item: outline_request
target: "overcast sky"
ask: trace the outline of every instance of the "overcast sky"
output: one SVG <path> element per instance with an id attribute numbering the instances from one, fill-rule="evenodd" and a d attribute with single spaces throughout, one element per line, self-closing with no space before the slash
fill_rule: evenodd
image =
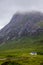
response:
<path id="1" fill-rule="evenodd" d="M 12 19 L 13 14 L 15 14 L 18 10 L 18 12 L 21 11 L 19 12 L 28 11 L 33 11 L 31 10 L 42 11 L 43 13 L 43 0 L 0 0 L 0 28 L 1 28 L 7 24 L 9 22 L 10 22 L 11 17 Z"/>

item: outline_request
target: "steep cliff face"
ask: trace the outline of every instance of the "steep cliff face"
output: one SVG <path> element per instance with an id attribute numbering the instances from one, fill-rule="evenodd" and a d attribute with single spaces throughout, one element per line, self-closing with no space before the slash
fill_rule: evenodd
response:
<path id="1" fill-rule="evenodd" d="M 14 40 L 13 39 L 25 36 L 39 35 L 42 33 L 43 33 L 43 13 L 37 12 L 31 12 L 29 13 L 17 13 L 14 15 L 13 16 L 9 24 L 8 24 L 1 30 L 0 31 L 0 43 L 7 40 L 12 40 L 10 39 Z"/>

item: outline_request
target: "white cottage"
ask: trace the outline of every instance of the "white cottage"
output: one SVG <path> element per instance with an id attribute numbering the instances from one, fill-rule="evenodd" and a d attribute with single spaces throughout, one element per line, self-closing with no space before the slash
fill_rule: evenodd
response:
<path id="1" fill-rule="evenodd" d="M 31 52 L 30 55 L 37 55 L 37 52 Z"/>

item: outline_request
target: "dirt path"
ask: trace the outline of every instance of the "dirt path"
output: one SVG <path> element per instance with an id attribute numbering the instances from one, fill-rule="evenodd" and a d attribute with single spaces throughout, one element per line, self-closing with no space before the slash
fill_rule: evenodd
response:
<path id="1" fill-rule="evenodd" d="M 0 62 L 2 60 L 6 60 L 6 58 L 0 58 Z"/>
<path id="2" fill-rule="evenodd" d="M 0 58 L 0 61 L 3 61 L 7 59 L 8 58 Z M 10 59 L 12 60 L 16 60 L 18 59 L 12 58 Z"/>

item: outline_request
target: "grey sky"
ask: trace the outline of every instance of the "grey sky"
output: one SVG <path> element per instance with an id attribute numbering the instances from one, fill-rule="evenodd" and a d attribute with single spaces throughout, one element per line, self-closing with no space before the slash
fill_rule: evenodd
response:
<path id="1" fill-rule="evenodd" d="M 18 11 L 22 12 L 23 11 L 33 11 L 31 10 L 42 11 L 43 13 L 43 0 L 0 0 L 0 28 L 1 28 L 7 24 L 10 20 L 14 13 L 16 13 Z"/>

